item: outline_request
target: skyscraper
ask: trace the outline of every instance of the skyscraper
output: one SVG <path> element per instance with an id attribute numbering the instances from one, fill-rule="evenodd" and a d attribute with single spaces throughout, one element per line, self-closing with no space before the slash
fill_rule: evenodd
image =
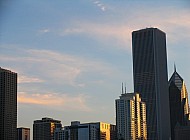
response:
<path id="1" fill-rule="evenodd" d="M 146 102 L 147 114 L 147 132 L 149 140 L 168 140 L 170 137 L 170 122 L 169 103 L 168 82 L 167 65 L 166 42 L 166 34 L 160 30 L 156 28 L 147 28 L 136 31 L 133 31 L 132 36 L 132 40 L 133 62 L 133 71 L 134 87 L 134 91 L 141 93 L 142 101 Z"/>
<path id="2" fill-rule="evenodd" d="M 122 93 L 120 97 L 120 99 L 116 99 L 116 124 L 118 135 L 118 139 L 125 140 L 138 140 L 136 139 L 146 140 L 147 138 L 146 116 L 146 107 L 145 103 L 141 101 L 140 95 L 137 93 Z"/>
<path id="3" fill-rule="evenodd" d="M 189 110 L 188 95 L 186 87 L 183 79 L 177 72 L 175 66 L 174 68 L 174 72 L 171 77 L 169 81 L 169 90 L 170 108 L 170 113 L 171 129 L 171 133 L 172 139 L 175 139 L 175 130 L 176 126 L 179 125 L 176 130 L 181 130 L 179 129 L 183 127 L 182 126 L 187 126 L 189 119 Z M 189 127 L 186 127 L 186 130 L 189 128 Z M 189 131 L 190 133 L 190 130 L 188 130 Z M 183 128 L 184 129 L 185 127 Z M 178 133 L 177 131 L 176 132 Z"/>
<path id="4" fill-rule="evenodd" d="M 51 119 L 53 118 L 42 118 L 42 120 L 35 120 L 33 126 L 33 140 L 53 140 L 54 138 L 54 132 L 56 128 L 60 128 L 62 127 L 61 122 L 62 121 Z"/>
<path id="5" fill-rule="evenodd" d="M 0 67 L 0 140 L 16 140 L 17 134 L 17 73 L 12 72 L 9 70 L 4 69 Z"/>

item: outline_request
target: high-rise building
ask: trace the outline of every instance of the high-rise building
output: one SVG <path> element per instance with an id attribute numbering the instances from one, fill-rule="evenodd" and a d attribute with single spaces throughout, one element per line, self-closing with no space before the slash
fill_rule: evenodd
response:
<path id="1" fill-rule="evenodd" d="M 148 28 L 135 31 L 132 32 L 132 41 L 133 63 L 133 71 L 134 87 L 134 91 L 141 94 L 142 101 L 146 103 L 147 113 L 147 130 L 148 140 L 166 140 L 170 139 L 171 135 L 170 128 L 170 113 L 169 104 L 168 81 L 167 65 L 166 42 L 166 34 L 162 31 L 156 28 Z"/>
<path id="2" fill-rule="evenodd" d="M 88 123 L 84 123 L 82 124 L 78 121 L 73 121 L 75 122 L 71 122 L 71 126 L 66 126 L 62 129 L 58 129 L 55 131 L 54 140 L 115 140 L 117 139 L 116 134 L 116 129 L 115 125 L 110 124 L 101 122 Z"/>
<path id="3" fill-rule="evenodd" d="M 119 140 L 134 140 L 138 139 L 145 140 L 147 139 L 147 135 L 146 116 L 146 107 L 145 103 L 141 101 L 140 95 L 137 93 L 122 93 L 120 97 L 120 99 L 116 99 L 116 125 L 117 129 L 118 137 Z"/>
<path id="4" fill-rule="evenodd" d="M 19 127 L 21 128 L 17 128 L 17 140 L 30 140 L 30 128 L 29 128 Z"/>
<path id="5" fill-rule="evenodd" d="M 190 132 L 190 130 L 188 130 L 189 127 L 182 127 L 188 125 L 189 117 L 190 116 L 189 113 L 190 113 L 189 110 L 188 95 L 186 87 L 183 79 L 177 72 L 175 66 L 174 68 L 174 72 L 171 77 L 169 81 L 169 90 L 170 108 L 170 113 L 171 129 L 171 133 L 172 139 L 175 139 L 175 132 L 178 133 L 177 137 L 178 136 L 179 136 L 180 130 L 180 128 L 184 128 L 182 129 L 187 130 Z M 177 130 L 175 131 L 176 125 L 178 125 Z"/>
<path id="6" fill-rule="evenodd" d="M 56 128 L 60 128 L 62 127 L 61 122 L 62 121 L 51 119 L 53 118 L 42 118 L 42 120 L 35 120 L 33 126 L 33 140 L 54 140 L 54 132 Z"/>
<path id="7" fill-rule="evenodd" d="M 17 73 L 13 72 L 12 72 L 9 70 L 4 69 L 0 67 L 0 140 L 16 140 L 17 134 Z"/>

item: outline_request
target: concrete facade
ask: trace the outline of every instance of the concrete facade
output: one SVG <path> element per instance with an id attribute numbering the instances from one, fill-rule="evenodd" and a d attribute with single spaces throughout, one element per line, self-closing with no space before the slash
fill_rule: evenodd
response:
<path id="1" fill-rule="evenodd" d="M 30 128 L 26 128 L 20 127 L 21 128 L 17 128 L 17 140 L 30 140 Z"/>

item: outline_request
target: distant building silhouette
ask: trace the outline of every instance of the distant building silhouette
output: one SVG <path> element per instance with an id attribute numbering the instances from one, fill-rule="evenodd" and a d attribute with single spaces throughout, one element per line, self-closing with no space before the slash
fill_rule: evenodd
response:
<path id="1" fill-rule="evenodd" d="M 21 128 L 17 128 L 17 140 L 30 140 L 30 128 L 26 128 L 20 127 Z"/>
<path id="2" fill-rule="evenodd" d="M 73 121 L 72 123 L 71 121 L 71 126 L 66 126 L 62 129 L 56 129 L 55 132 L 54 136 L 54 140 L 116 140 L 116 129 L 115 125 L 110 124 L 101 122 L 85 123 L 82 124 L 78 121 Z"/>
<path id="3" fill-rule="evenodd" d="M 171 129 L 171 133 L 172 139 L 175 139 L 175 131 L 176 133 L 176 135 L 179 139 L 180 134 L 182 131 L 183 129 L 184 133 L 186 131 L 190 132 L 190 130 L 188 130 L 190 127 L 182 127 L 188 125 L 189 117 L 189 110 L 188 95 L 187 91 L 183 78 L 177 73 L 176 68 L 174 68 L 174 72 L 171 77 L 169 81 L 169 90 L 170 108 L 170 113 Z M 189 132 L 189 136 L 190 138 L 190 134 Z M 175 130 L 176 127 L 176 131 Z"/>
<path id="4" fill-rule="evenodd" d="M 12 72 L 9 70 L 4 69 L 0 67 L 0 140 L 16 140 L 17 136 L 17 73 L 13 72 Z"/>
<path id="5" fill-rule="evenodd" d="M 132 41 L 133 63 L 133 70 L 134 88 L 134 92 L 137 92 L 141 94 L 142 101 L 146 103 L 147 113 L 147 130 L 148 140 L 167 140 L 171 137 L 170 128 L 170 121 L 169 104 L 168 81 L 167 65 L 166 42 L 166 34 L 162 31 L 156 28 L 148 28 L 135 31 L 132 32 Z"/>
<path id="6" fill-rule="evenodd" d="M 137 93 L 126 93 L 126 90 L 125 93 L 123 93 L 121 94 L 120 99 L 116 99 L 115 101 L 116 105 L 116 124 L 118 136 L 117 136 L 119 140 L 135 140 L 139 139 L 142 140 L 146 140 L 147 138 L 147 134 L 146 115 L 146 107 L 145 103 L 141 101 L 140 95 Z"/>
<path id="7" fill-rule="evenodd" d="M 54 140 L 54 132 L 56 128 L 60 128 L 62 127 L 61 122 L 62 121 L 51 119 L 53 118 L 42 118 L 42 120 L 35 120 L 33 126 L 33 140 Z"/>

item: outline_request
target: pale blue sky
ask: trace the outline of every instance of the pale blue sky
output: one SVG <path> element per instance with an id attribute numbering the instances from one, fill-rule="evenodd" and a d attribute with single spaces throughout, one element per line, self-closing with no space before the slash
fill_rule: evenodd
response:
<path id="1" fill-rule="evenodd" d="M 149 27 L 156 27 L 167 33 L 168 72 L 169 78 L 173 71 L 173 64 L 176 63 L 178 72 L 185 80 L 189 92 L 190 90 L 190 76 L 189 72 L 190 68 L 189 62 L 190 58 L 190 45 L 189 41 L 190 37 L 190 12 L 188 0 L 125 0 L 58 0 L 54 1 L 50 0 L 2 0 L 0 3 L 0 66 L 17 72 L 19 76 L 18 93 L 18 126 L 30 127 L 32 129 L 33 120 L 42 118 L 46 116 L 61 120 L 64 125 L 69 125 L 70 121 L 77 120 L 82 122 L 101 121 L 115 124 L 115 100 L 121 93 L 121 82 L 126 82 L 128 92 L 133 92 L 132 67 L 131 36 L 131 31 Z"/>

